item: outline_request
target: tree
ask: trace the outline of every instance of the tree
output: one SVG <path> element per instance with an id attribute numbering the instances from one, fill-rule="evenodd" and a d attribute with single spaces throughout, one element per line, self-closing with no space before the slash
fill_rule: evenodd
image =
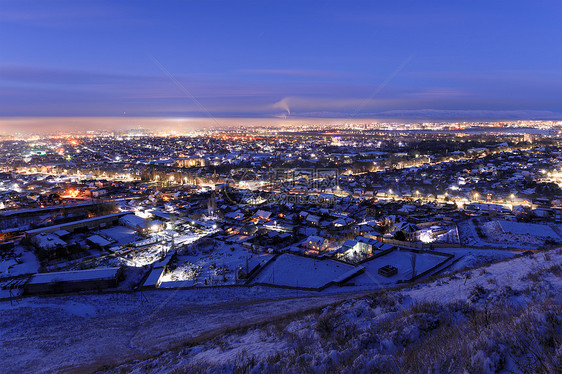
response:
<path id="1" fill-rule="evenodd" d="M 413 279 L 416 275 L 416 261 L 417 257 L 415 253 L 412 252 L 410 255 L 410 259 L 412 270 L 412 277 Z"/>

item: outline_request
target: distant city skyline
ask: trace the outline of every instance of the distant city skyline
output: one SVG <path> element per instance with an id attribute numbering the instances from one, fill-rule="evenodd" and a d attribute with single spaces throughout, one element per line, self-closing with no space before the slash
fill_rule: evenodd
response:
<path id="1" fill-rule="evenodd" d="M 229 117 L 104 117 L 0 117 L 0 136 L 15 135 L 75 135 L 104 132 L 126 132 L 130 130 L 141 130 L 156 134 L 187 134 L 195 132 L 245 129 L 253 131 L 261 128 L 273 134 L 278 131 L 296 131 L 324 129 L 327 133 L 331 130 L 356 130 L 413 131 L 461 132 L 486 133 L 538 133 L 545 134 L 559 130 L 562 126 L 562 120 L 452 120 L 357 118 L 275 118 L 257 117 L 251 118 Z"/>
<path id="2" fill-rule="evenodd" d="M 142 117 L 156 117 L 145 122 L 162 121 L 164 127 L 178 118 L 204 119 L 213 126 L 221 122 L 244 122 L 246 118 L 292 119 L 339 118 L 351 122 L 363 119 L 464 120 L 562 119 L 562 46 L 560 42 L 562 3 L 555 1 L 486 2 L 406 1 L 384 2 L 343 1 L 279 2 L 222 1 L 170 2 L 140 1 L 126 4 L 101 1 L 2 1 L 0 15 L 0 64 L 0 129 L 5 131 L 32 118 L 51 117 L 42 123 L 56 126 L 56 117 L 81 118 L 72 125 L 85 126 L 102 121 L 99 117 L 110 117 L 121 126 L 137 127 Z M 12 117 L 27 117 L 18 122 Z"/>

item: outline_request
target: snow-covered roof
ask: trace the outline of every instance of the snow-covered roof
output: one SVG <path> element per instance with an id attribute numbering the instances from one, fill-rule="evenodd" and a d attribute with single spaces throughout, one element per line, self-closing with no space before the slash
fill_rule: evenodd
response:
<path id="1" fill-rule="evenodd" d="M 419 226 L 416 225 L 412 223 L 406 222 L 401 222 L 396 224 L 397 229 L 402 231 L 409 232 L 414 232 L 419 230 L 420 229 Z"/>
<path id="2" fill-rule="evenodd" d="M 272 213 L 268 211 L 260 210 L 258 210 L 255 215 L 254 217 L 260 217 L 264 219 L 269 219 Z"/>
<path id="3" fill-rule="evenodd" d="M 119 221 L 123 224 L 128 226 L 135 227 L 146 228 L 148 224 L 147 220 L 141 217 L 134 214 L 129 214 L 120 218 Z"/>
<path id="4" fill-rule="evenodd" d="M 102 268 L 83 270 L 46 273 L 41 273 L 33 275 L 28 283 L 29 284 L 39 284 L 59 282 L 77 282 L 91 280 L 114 279 L 117 275 L 119 269 L 117 266 L 112 268 Z"/>
<path id="5" fill-rule="evenodd" d="M 318 236 L 310 236 L 307 240 L 307 242 L 313 242 L 319 244 L 320 244 L 324 243 L 325 239 L 325 238 Z"/>
<path id="6" fill-rule="evenodd" d="M 99 245 L 100 247 L 104 247 L 110 245 L 112 242 L 104 238 L 99 235 L 93 235 L 91 236 L 86 239 L 93 243 Z"/>
<path id="7" fill-rule="evenodd" d="M 54 232 L 53 233 L 53 234 L 59 237 L 61 237 L 69 234 L 69 232 L 65 230 L 60 229 L 62 230 L 58 230 Z"/>
<path id="8" fill-rule="evenodd" d="M 354 247 L 357 243 L 357 241 L 355 240 L 350 240 L 352 239 L 345 241 L 342 246 L 342 247 L 346 247 L 349 248 Z"/>
<path id="9" fill-rule="evenodd" d="M 58 246 L 64 246 L 68 244 L 57 236 L 51 233 L 41 233 L 33 237 L 32 241 L 39 247 L 43 249 L 52 249 Z"/>

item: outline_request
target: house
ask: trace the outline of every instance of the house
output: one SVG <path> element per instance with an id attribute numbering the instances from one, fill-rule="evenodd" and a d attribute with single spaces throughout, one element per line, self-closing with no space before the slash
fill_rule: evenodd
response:
<path id="1" fill-rule="evenodd" d="M 302 211 L 298 214 L 299 218 L 304 219 L 306 219 L 308 217 L 309 213 L 305 211 Z"/>
<path id="2" fill-rule="evenodd" d="M 378 241 L 370 238 L 367 238 L 363 236 L 356 236 L 355 239 L 357 242 L 359 246 L 359 251 L 362 253 L 372 254 L 373 250 L 373 246 L 374 247 L 381 244 Z"/>
<path id="3" fill-rule="evenodd" d="M 305 219 L 307 223 L 311 224 L 309 225 L 318 226 L 320 223 L 320 217 L 312 214 L 309 214 Z"/>
<path id="4" fill-rule="evenodd" d="M 345 256 L 360 254 L 368 255 L 372 254 L 373 243 L 379 243 L 375 240 L 366 238 L 361 236 L 357 236 L 354 240 L 348 240 L 343 243 L 340 253 Z"/>
<path id="5" fill-rule="evenodd" d="M 260 210 L 258 210 L 254 216 L 253 218 L 254 218 L 260 219 L 268 221 L 272 213 L 268 211 Z"/>
<path id="6" fill-rule="evenodd" d="M 361 253 L 359 243 L 355 240 L 346 240 L 348 241 L 344 242 L 339 252 L 340 252 L 342 256 L 352 256 Z"/>
<path id="7" fill-rule="evenodd" d="M 311 236 L 301 245 L 305 248 L 311 250 L 318 251 L 318 252 L 326 250 L 328 248 L 329 244 L 328 240 L 322 237 L 318 236 Z"/>
<path id="8" fill-rule="evenodd" d="M 419 237 L 421 232 L 420 227 L 412 223 L 406 222 L 400 222 L 395 225 L 395 230 L 403 232 L 407 241 L 419 241 Z"/>
<path id="9" fill-rule="evenodd" d="M 91 196 L 95 198 L 96 198 L 107 195 L 107 190 L 102 188 L 98 188 L 91 191 Z"/>
<path id="10" fill-rule="evenodd" d="M 104 248 L 108 248 L 112 243 L 112 241 L 110 241 L 99 235 L 93 235 L 87 238 L 86 237 L 86 242 L 90 245 L 94 247 Z"/>
<path id="11" fill-rule="evenodd" d="M 254 225 L 244 225 L 240 230 L 240 234 L 248 236 L 255 234 L 258 230 L 258 228 Z"/>
<path id="12" fill-rule="evenodd" d="M 70 292 L 110 288 L 116 286 L 122 269 L 116 268 L 102 268 L 85 270 L 45 273 L 41 273 L 33 275 L 25 287 L 25 294 L 53 293 Z"/>
<path id="13" fill-rule="evenodd" d="M 127 214 L 119 219 L 119 223 L 124 226 L 135 230 L 140 233 L 144 233 L 148 232 L 149 228 L 149 220 L 141 217 L 134 214 Z"/>
<path id="14" fill-rule="evenodd" d="M 63 247 L 67 245 L 67 243 L 61 239 L 56 235 L 52 233 L 41 233 L 32 237 L 31 241 L 36 247 L 40 249 L 49 251 L 55 249 L 59 247 Z"/>
<path id="15" fill-rule="evenodd" d="M 353 219 L 349 218 L 338 218 L 331 222 L 334 227 L 344 227 L 349 225 L 353 223 L 354 221 Z"/>

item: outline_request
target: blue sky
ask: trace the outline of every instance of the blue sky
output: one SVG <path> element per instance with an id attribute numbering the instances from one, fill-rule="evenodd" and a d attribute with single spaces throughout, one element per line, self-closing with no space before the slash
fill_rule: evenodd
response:
<path id="1" fill-rule="evenodd" d="M 124 116 L 191 117 L 276 117 L 288 115 L 292 117 L 467 119 L 562 119 L 562 1 L 212 1 L 56 1 L 0 0 L 0 117 L 35 116 Z"/>

